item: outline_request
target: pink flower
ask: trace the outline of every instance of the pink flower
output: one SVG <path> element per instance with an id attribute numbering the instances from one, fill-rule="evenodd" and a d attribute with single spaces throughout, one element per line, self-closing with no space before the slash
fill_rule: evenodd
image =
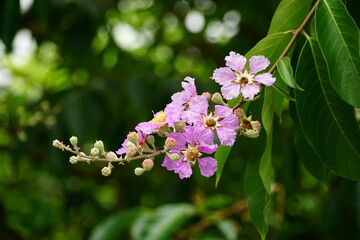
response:
<path id="1" fill-rule="evenodd" d="M 198 162 L 201 174 L 206 177 L 210 177 L 216 172 L 217 168 L 217 161 L 212 157 L 201 157 L 205 154 L 210 154 L 214 153 L 217 149 L 217 145 L 213 143 L 213 135 L 207 131 L 196 126 L 188 126 L 184 128 L 184 133 L 172 133 L 167 136 L 176 139 L 176 146 L 172 148 L 169 152 L 169 154 L 178 154 L 180 158 L 176 161 L 171 160 L 170 157 L 166 156 L 162 165 L 162 166 L 166 167 L 169 171 L 173 171 L 179 175 L 181 179 L 185 178 L 189 178 L 192 174 L 192 167 Z"/>
<path id="2" fill-rule="evenodd" d="M 226 63 L 226 67 L 219 68 L 214 70 L 212 78 L 218 83 L 222 86 L 221 91 L 225 99 L 229 100 L 237 97 L 241 92 L 243 97 L 252 100 L 256 94 L 260 92 L 261 88 L 261 83 L 267 86 L 271 86 L 276 80 L 270 73 L 266 73 L 258 74 L 257 73 L 267 68 L 270 63 L 268 59 L 263 56 L 254 56 L 250 58 L 249 63 L 250 71 L 244 70 L 245 65 L 247 61 L 245 57 L 239 54 L 232 51 L 229 55 L 225 57 Z"/>
<path id="3" fill-rule="evenodd" d="M 156 130 L 167 124 L 171 124 L 173 123 L 168 117 L 168 115 L 166 111 L 159 111 L 154 115 L 153 119 L 147 122 L 142 122 L 138 124 L 135 128 L 138 132 L 141 132 L 146 135 L 151 134 L 153 130 Z"/>

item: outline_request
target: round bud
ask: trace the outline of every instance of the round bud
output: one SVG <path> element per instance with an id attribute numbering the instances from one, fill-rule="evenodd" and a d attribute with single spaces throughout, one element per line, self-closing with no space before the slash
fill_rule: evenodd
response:
<path id="1" fill-rule="evenodd" d="M 142 166 L 145 171 L 149 171 L 153 168 L 154 164 L 153 160 L 151 159 L 146 159 L 142 162 Z"/>
<path id="2" fill-rule="evenodd" d="M 136 145 L 130 141 L 129 140 L 126 144 L 126 148 L 136 147 Z"/>
<path id="3" fill-rule="evenodd" d="M 129 135 L 128 133 L 127 138 L 131 143 L 136 144 L 138 139 L 138 134 L 135 132 L 129 132 Z"/>
<path id="4" fill-rule="evenodd" d="M 92 148 L 90 152 L 91 156 L 98 156 L 100 154 L 100 150 L 99 149 L 94 147 L 95 148 Z"/>
<path id="5" fill-rule="evenodd" d="M 172 154 L 168 154 L 168 156 L 171 160 L 176 162 L 177 161 L 178 161 L 180 156 L 178 155 L 180 154 L 174 153 Z"/>
<path id="6" fill-rule="evenodd" d="M 165 147 L 164 145 L 165 150 L 168 150 L 176 146 L 176 140 L 174 138 L 170 137 L 168 137 L 165 141 Z"/>
<path id="7" fill-rule="evenodd" d="M 76 156 L 71 156 L 69 160 L 70 163 L 72 164 L 76 164 L 78 161 L 78 157 Z"/>
<path id="8" fill-rule="evenodd" d="M 118 158 L 116 154 L 114 152 L 110 151 L 110 152 L 105 153 L 105 158 L 110 159 L 112 159 L 117 160 Z"/>
<path id="9" fill-rule="evenodd" d="M 142 168 L 139 167 L 135 168 L 134 172 L 136 176 L 139 176 L 143 174 L 145 170 Z"/>
<path id="10" fill-rule="evenodd" d="M 107 177 L 108 176 L 111 174 L 111 168 L 109 167 L 103 167 L 101 171 L 102 175 Z"/>
<path id="11" fill-rule="evenodd" d="M 69 140 L 70 140 L 70 144 L 71 143 L 73 147 L 77 147 L 78 142 L 78 138 L 76 136 L 72 136 Z"/>
<path id="12" fill-rule="evenodd" d="M 226 104 L 223 99 L 220 93 L 216 92 L 212 95 L 211 101 L 216 104 L 222 105 L 226 105 Z"/>
<path id="13" fill-rule="evenodd" d="M 151 145 L 154 145 L 155 143 L 155 137 L 152 135 L 150 135 L 146 137 L 146 141 Z"/>
<path id="14" fill-rule="evenodd" d="M 80 152 L 79 157 L 78 155 L 78 160 L 83 161 L 88 161 L 91 160 L 83 157 L 87 155 L 83 152 Z"/>
<path id="15" fill-rule="evenodd" d="M 211 94 L 208 92 L 203 92 L 202 95 L 203 96 L 205 97 L 207 101 L 210 101 L 211 97 Z"/>
<path id="16" fill-rule="evenodd" d="M 183 130 L 186 125 L 187 124 L 183 121 L 179 121 L 175 123 L 174 126 L 176 132 L 183 132 Z"/>
<path id="17" fill-rule="evenodd" d="M 53 141 L 52 145 L 57 148 L 61 148 L 63 145 L 60 141 L 56 139 L 56 140 Z"/>
<path id="18" fill-rule="evenodd" d="M 94 147 L 99 149 L 100 153 L 104 153 L 104 145 L 102 141 L 100 140 L 99 140 L 95 142 Z"/>
<path id="19" fill-rule="evenodd" d="M 128 157 L 132 157 L 136 155 L 137 151 L 135 147 L 129 147 L 131 148 L 127 148 L 126 151 L 126 156 Z"/>

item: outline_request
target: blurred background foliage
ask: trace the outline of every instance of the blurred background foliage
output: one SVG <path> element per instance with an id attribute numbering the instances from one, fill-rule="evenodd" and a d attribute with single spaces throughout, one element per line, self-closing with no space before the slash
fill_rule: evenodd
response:
<path id="1" fill-rule="evenodd" d="M 116 239 L 143 239 L 157 227 L 156 220 L 173 215 L 166 239 L 258 239 L 259 235 L 249 219 L 245 206 L 242 182 L 247 155 L 247 147 L 252 141 L 240 139 L 232 151 L 218 187 L 214 188 L 214 178 L 203 178 L 197 171 L 190 179 L 180 180 L 177 175 L 160 166 L 161 158 L 154 170 L 139 177 L 134 176 L 133 169 L 142 163 L 137 162 L 117 167 L 109 178 L 100 174 L 101 164 L 90 165 L 84 164 L 70 165 L 67 160 L 70 155 L 53 148 L 51 144 L 54 139 L 66 140 L 76 134 L 85 150 L 89 149 L 96 139 L 104 140 L 107 150 L 117 150 L 128 132 L 139 122 L 148 120 L 168 103 L 172 94 L 181 89 L 181 81 L 188 75 L 196 78 L 199 91 L 215 92 L 220 89 L 210 78 L 214 69 L 224 65 L 224 57 L 232 50 L 244 54 L 266 35 L 273 14 L 280 1 L 259 0 L 255 2 L 246 0 L 234 1 L 190 0 L 186 1 L 120 0 L 5 0 L 0 2 L 0 239 Z M 285 105 L 281 120 L 277 118 L 274 134 L 274 160 L 273 210 L 270 220 L 269 239 L 360 239 L 360 184 L 333 176 L 325 186 L 313 178 L 298 160 L 293 143 L 294 130 L 288 109 Z M 359 2 L 355 0 L 346 2 L 351 15 L 359 25 Z"/>

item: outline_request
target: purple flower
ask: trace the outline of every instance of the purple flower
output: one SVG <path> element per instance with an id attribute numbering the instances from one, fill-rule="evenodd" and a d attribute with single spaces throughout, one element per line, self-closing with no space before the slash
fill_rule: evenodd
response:
<path id="1" fill-rule="evenodd" d="M 167 136 L 176 139 L 176 146 L 172 148 L 169 152 L 169 154 L 178 154 L 180 158 L 176 161 L 171 160 L 169 156 L 166 156 L 162 165 L 170 171 L 175 171 L 173 172 L 178 173 L 181 179 L 185 178 L 189 178 L 192 174 L 192 167 L 198 162 L 201 174 L 206 177 L 210 177 L 216 172 L 217 168 L 217 161 L 212 157 L 202 157 L 204 153 L 206 154 L 210 154 L 214 153 L 217 149 L 217 145 L 213 143 L 213 135 L 207 131 L 196 126 L 188 126 L 184 128 L 184 133 L 172 133 Z"/>
<path id="2" fill-rule="evenodd" d="M 221 91 L 225 99 L 229 100 L 237 97 L 241 92 L 243 97 L 252 100 L 256 94 L 260 92 L 261 88 L 261 83 L 267 86 L 271 86 L 276 80 L 270 73 L 255 74 L 267 68 L 270 63 L 268 59 L 263 56 L 254 56 L 250 58 L 249 63 L 250 71 L 244 70 L 245 65 L 247 61 L 245 57 L 239 54 L 232 51 L 229 55 L 225 57 L 226 63 L 226 67 L 215 69 L 212 78 L 218 83 L 222 86 Z"/>
<path id="3" fill-rule="evenodd" d="M 142 132 L 142 133 L 147 135 L 152 133 L 152 131 L 160 128 L 166 125 L 167 124 L 171 124 L 173 123 L 169 117 L 168 119 L 168 115 L 166 111 L 159 111 L 154 115 L 153 119 L 147 122 L 142 122 L 138 124 L 135 128 L 138 132 Z"/>
<path id="4" fill-rule="evenodd" d="M 206 131 L 211 132 L 216 132 L 217 135 L 220 141 L 221 145 L 227 146 L 231 146 L 234 144 L 236 136 L 236 132 L 239 128 L 239 121 L 238 117 L 234 115 L 232 109 L 221 105 L 216 105 L 214 115 L 212 112 L 208 115 L 202 114 L 202 120 L 201 125 Z"/>

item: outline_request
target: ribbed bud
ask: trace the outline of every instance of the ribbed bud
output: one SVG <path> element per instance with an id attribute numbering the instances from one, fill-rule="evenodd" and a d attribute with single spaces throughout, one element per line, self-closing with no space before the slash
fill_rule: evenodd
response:
<path id="1" fill-rule="evenodd" d="M 90 152 L 91 156 L 98 156 L 100 154 L 100 150 L 99 149 L 94 147 L 95 148 L 92 148 Z"/>
<path id="2" fill-rule="evenodd" d="M 211 94 L 208 92 L 203 92 L 202 95 L 203 96 L 208 100 L 206 101 L 210 101 L 211 97 Z"/>
<path id="3" fill-rule="evenodd" d="M 117 160 L 118 158 L 116 154 L 114 152 L 110 151 L 110 152 L 105 153 L 105 158 L 110 159 L 112 159 Z"/>
<path id="4" fill-rule="evenodd" d="M 60 141 L 56 139 L 56 140 L 53 141 L 52 145 L 57 148 L 61 148 L 63 145 Z"/>
<path id="5" fill-rule="evenodd" d="M 107 177 L 108 176 L 111 174 L 111 168 L 109 167 L 103 167 L 101 171 L 102 175 Z"/>
<path id="6" fill-rule="evenodd" d="M 178 155 L 180 154 L 174 153 L 173 154 L 169 154 L 167 155 L 171 160 L 176 162 L 177 161 L 178 161 L 180 156 Z"/>
<path id="7" fill-rule="evenodd" d="M 135 132 L 129 132 L 128 136 L 127 134 L 127 138 L 131 143 L 136 144 L 137 144 L 138 136 L 139 135 Z"/>
<path id="8" fill-rule="evenodd" d="M 223 99 L 220 93 L 216 92 L 212 95 L 211 101 L 216 104 L 222 105 L 226 105 L 226 104 Z"/>
<path id="9" fill-rule="evenodd" d="M 179 121 L 175 123 L 174 126 L 176 132 L 183 132 L 183 130 L 186 125 L 184 121 Z"/>
<path id="10" fill-rule="evenodd" d="M 170 137 L 169 137 L 165 140 L 165 144 L 164 146 L 165 150 L 168 150 L 176 146 L 176 140 L 174 138 Z"/>
<path id="11" fill-rule="evenodd" d="M 99 149 L 99 150 L 102 155 L 105 151 L 104 150 L 104 145 L 102 141 L 101 140 L 97 140 L 94 145 L 94 147 Z"/>
<path id="12" fill-rule="evenodd" d="M 71 156 L 69 160 L 70 163 L 72 164 L 76 164 L 78 161 L 78 157 L 76 156 Z"/>
<path id="13" fill-rule="evenodd" d="M 146 171 L 142 168 L 139 167 L 135 168 L 134 172 L 136 176 L 140 176 L 141 175 Z"/>
<path id="14" fill-rule="evenodd" d="M 154 145 L 155 143 L 155 137 L 152 135 L 150 135 L 146 137 L 146 141 L 151 145 Z"/>
<path id="15" fill-rule="evenodd" d="M 126 151 L 126 156 L 128 157 L 132 157 L 136 155 L 137 151 L 135 147 L 129 147 L 131 148 L 127 148 Z"/>
<path id="16" fill-rule="evenodd" d="M 87 155 L 83 152 L 80 152 L 79 157 L 78 155 L 78 160 L 83 161 L 88 161 L 89 159 L 83 157 Z"/>
<path id="17" fill-rule="evenodd" d="M 136 147 L 136 145 L 130 141 L 129 140 L 126 144 L 126 148 Z"/>
<path id="18" fill-rule="evenodd" d="M 142 162 L 142 166 L 145 171 L 149 171 L 153 168 L 154 164 L 153 160 L 151 159 L 146 159 Z"/>
<path id="19" fill-rule="evenodd" d="M 72 136 L 69 140 L 71 141 L 69 142 L 73 145 L 72 146 L 76 148 L 78 143 L 78 138 L 76 136 Z"/>
<path id="20" fill-rule="evenodd" d="M 245 114 L 243 109 L 239 108 L 238 108 L 236 109 L 235 109 L 233 113 L 235 113 L 233 114 L 240 118 L 246 118 Z"/>

